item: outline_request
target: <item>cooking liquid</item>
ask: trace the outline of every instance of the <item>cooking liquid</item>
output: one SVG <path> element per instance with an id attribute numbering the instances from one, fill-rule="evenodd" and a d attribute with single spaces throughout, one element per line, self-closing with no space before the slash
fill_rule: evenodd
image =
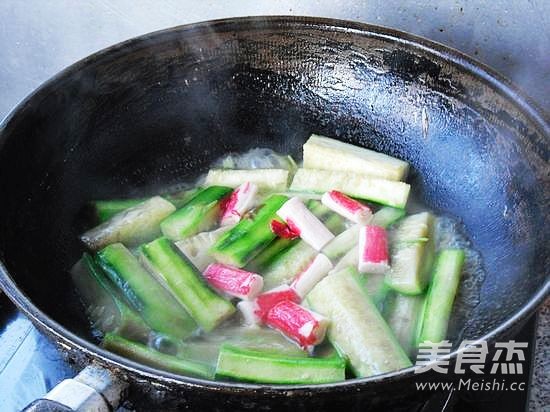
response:
<path id="1" fill-rule="evenodd" d="M 288 340 L 276 331 L 263 327 L 253 327 L 242 325 L 238 315 L 237 314 L 210 333 L 200 333 L 184 342 L 175 344 L 161 336 L 151 334 L 148 343 L 152 348 L 181 357 L 206 363 L 215 367 L 220 346 L 225 343 L 229 343 L 250 348 L 268 349 L 279 352 L 285 356 L 308 356 L 295 343 Z M 446 248 L 459 248 L 464 250 L 466 258 L 458 293 L 454 304 L 448 332 L 448 338 L 455 348 L 459 346 L 461 337 L 472 312 L 479 302 L 479 292 L 485 276 L 480 254 L 472 248 L 471 242 L 467 239 L 464 229 L 459 221 L 449 216 L 437 216 L 435 222 L 435 239 L 436 251 Z M 236 168 L 281 168 L 294 169 L 297 165 L 287 156 L 281 156 L 269 149 L 257 148 L 243 154 L 231 154 L 220 159 L 214 163 L 213 167 Z M 413 186 L 407 208 L 407 215 L 430 210 L 415 198 Z M 315 349 L 314 356 L 328 356 L 332 351 L 330 345 L 326 343 Z M 186 184 L 171 189 L 187 188 L 199 185 L 205 179 L 203 174 L 192 185 Z M 348 227 L 354 224 L 350 221 Z"/>

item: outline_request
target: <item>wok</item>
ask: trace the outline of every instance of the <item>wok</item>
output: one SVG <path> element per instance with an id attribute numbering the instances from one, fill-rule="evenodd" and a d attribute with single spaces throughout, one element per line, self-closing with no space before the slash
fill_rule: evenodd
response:
<path id="1" fill-rule="evenodd" d="M 477 296 L 456 330 L 462 331 L 456 338 L 495 340 L 509 337 L 544 299 L 550 288 L 548 276 L 548 150 L 549 126 L 518 89 L 483 65 L 449 48 L 402 32 L 364 24 L 317 18 L 285 17 L 256 17 L 230 19 L 182 26 L 132 39 L 90 56 L 58 74 L 21 103 L 5 121 L 0 131 L 0 285 L 15 304 L 78 365 L 94 364 L 131 383 L 129 398 L 155 402 L 158 408 L 192 407 L 199 410 L 291 407 L 296 410 L 339 407 L 363 408 L 367 404 L 390 402 L 398 406 L 403 396 L 414 391 L 415 374 L 412 368 L 378 376 L 319 386 L 278 386 L 204 381 L 154 369 L 104 351 L 93 337 L 67 272 L 82 250 L 76 238 L 83 228 L 79 213 L 88 200 L 150 193 L 204 171 L 209 163 L 224 153 L 262 146 L 299 155 L 301 145 L 313 131 L 405 159 L 413 166 L 410 180 L 421 200 L 438 213 L 456 215 L 483 260 L 485 275 L 461 286 Z"/>

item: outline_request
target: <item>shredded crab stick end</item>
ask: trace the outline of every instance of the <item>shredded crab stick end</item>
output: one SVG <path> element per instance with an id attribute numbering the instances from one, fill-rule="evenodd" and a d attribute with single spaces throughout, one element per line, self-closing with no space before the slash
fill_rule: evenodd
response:
<path id="1" fill-rule="evenodd" d="M 389 270 L 389 259 L 387 235 L 386 230 L 379 226 L 365 226 L 360 229 L 359 238 L 359 245 L 358 268 L 359 272 L 373 274 L 383 274 Z"/>
<path id="2" fill-rule="evenodd" d="M 297 292 L 292 288 L 287 285 L 283 285 L 265 292 L 257 296 L 254 300 L 248 301 L 243 300 L 236 305 L 241 314 L 245 323 L 249 325 L 256 325 L 264 323 L 266 315 L 271 308 L 282 301 L 289 301 L 299 303 L 301 299 Z"/>
<path id="3" fill-rule="evenodd" d="M 330 190 L 332 191 L 325 192 L 321 200 L 324 205 L 336 213 L 358 224 L 365 225 L 369 223 L 372 218 L 372 212 L 369 207 L 337 190 Z"/>
<path id="4" fill-rule="evenodd" d="M 261 291 L 263 287 L 263 278 L 258 274 L 239 269 L 231 266 L 219 263 L 213 263 L 208 266 L 203 273 L 204 277 L 211 286 L 224 294 L 242 299 L 249 300 L 254 299 Z"/>
<path id="5" fill-rule="evenodd" d="M 303 240 L 319 252 L 334 236 L 328 229 L 302 202 L 299 198 L 294 197 L 284 203 L 281 208 L 277 211 L 277 215 L 285 221 L 288 226 L 293 232 L 298 233 L 302 240 Z"/>
<path id="6" fill-rule="evenodd" d="M 221 219 L 220 223 L 222 226 L 235 224 L 239 222 L 244 213 L 253 207 L 255 202 L 256 196 L 258 192 L 258 187 L 255 183 L 249 182 L 245 182 L 238 187 L 228 196 L 222 200 L 221 209 Z"/>
<path id="7" fill-rule="evenodd" d="M 303 307 L 296 303 L 288 300 L 285 300 L 278 303 L 269 310 L 265 317 L 265 323 L 270 327 L 279 331 L 290 339 L 295 341 L 303 348 L 311 351 L 315 345 L 321 343 L 324 339 L 328 324 L 328 319 Z"/>
<path id="8" fill-rule="evenodd" d="M 271 231 L 279 237 L 285 239 L 289 239 L 291 240 L 299 237 L 300 232 L 296 228 L 284 223 L 277 220 L 273 219 L 270 224 Z"/>
<path id="9" fill-rule="evenodd" d="M 313 260 L 304 271 L 303 271 L 296 276 L 290 286 L 291 288 L 295 290 L 298 295 L 303 298 L 312 290 L 314 286 L 326 276 L 333 267 L 332 263 L 328 257 L 320 253 Z"/>

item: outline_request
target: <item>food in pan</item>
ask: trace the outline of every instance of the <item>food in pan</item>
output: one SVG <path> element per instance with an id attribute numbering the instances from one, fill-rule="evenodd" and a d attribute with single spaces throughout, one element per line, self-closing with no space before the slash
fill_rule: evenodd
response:
<path id="1" fill-rule="evenodd" d="M 71 271 L 94 328 L 99 332 L 104 348 L 145 364 L 179 374 L 205 378 L 275 384 L 316 384 L 377 375 L 412 366 L 420 342 L 445 340 L 466 252 L 438 239 L 450 237 L 438 234 L 440 217 L 425 208 L 406 206 L 412 189 L 406 181 L 409 164 L 393 157 L 322 136 L 312 135 L 303 146 L 303 161 L 299 168 L 292 157 L 257 148 L 243 155 L 229 155 L 219 161 L 193 187 L 138 199 L 92 201 L 97 225 L 80 236 L 87 250 Z"/>

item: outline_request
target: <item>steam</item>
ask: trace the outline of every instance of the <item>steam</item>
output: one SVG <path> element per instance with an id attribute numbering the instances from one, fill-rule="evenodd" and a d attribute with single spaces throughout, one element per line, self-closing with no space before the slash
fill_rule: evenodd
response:
<path id="1" fill-rule="evenodd" d="M 143 1 L 138 4 L 130 0 L 111 1 L 96 0 L 89 2 L 51 2 L 35 1 L 29 2 L 7 1 L 0 6 L 1 32 L 5 40 L 0 49 L 0 87 L 3 97 L 0 101 L 0 119 L 4 118 L 13 107 L 40 84 L 65 67 L 92 53 L 116 43 L 149 32 L 187 23 L 237 16 L 262 15 L 302 15 L 331 17 L 365 22 L 392 27 L 423 36 L 461 50 L 494 68 L 518 84 L 548 112 L 550 108 L 550 89 L 546 85 L 550 84 L 550 56 L 547 51 L 550 35 L 550 2 L 504 2 L 498 7 L 492 3 L 445 0 L 438 2 L 425 2 L 334 0 L 301 1 L 287 0 L 243 0 L 238 2 L 166 0 L 160 5 L 155 1 Z"/>

